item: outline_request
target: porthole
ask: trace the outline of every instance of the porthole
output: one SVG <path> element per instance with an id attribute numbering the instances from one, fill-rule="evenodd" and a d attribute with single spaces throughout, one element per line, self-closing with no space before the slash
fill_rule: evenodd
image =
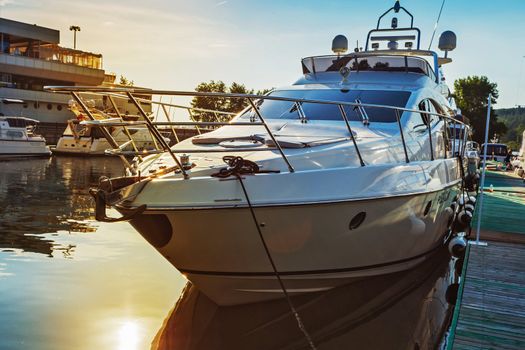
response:
<path id="1" fill-rule="evenodd" d="M 57 105 L 57 110 L 60 111 L 62 110 L 62 105 L 58 104 L 60 105 Z"/>
<path id="2" fill-rule="evenodd" d="M 48 103 L 47 105 L 47 109 L 50 110 L 52 109 L 52 104 Z"/>
<path id="3" fill-rule="evenodd" d="M 23 106 L 23 108 L 28 108 L 28 104 L 26 103 L 24 103 Z"/>
<path id="4" fill-rule="evenodd" d="M 366 212 L 360 212 L 353 217 L 349 224 L 349 229 L 352 230 L 357 229 L 364 221 L 366 217 Z"/>

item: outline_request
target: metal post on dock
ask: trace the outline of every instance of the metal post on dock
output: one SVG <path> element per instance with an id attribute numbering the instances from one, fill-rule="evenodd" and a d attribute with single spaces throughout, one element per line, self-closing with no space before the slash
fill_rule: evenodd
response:
<path id="1" fill-rule="evenodd" d="M 486 243 L 480 241 L 480 233 L 481 217 L 483 205 L 484 192 L 485 176 L 486 170 L 487 148 L 488 137 L 489 131 L 489 127 L 491 107 L 491 100 L 492 96 L 489 93 L 488 100 L 487 112 L 484 144 L 483 155 L 482 172 L 480 186 L 480 192 L 478 213 L 476 235 L 476 240 L 475 245 L 486 245 Z"/>

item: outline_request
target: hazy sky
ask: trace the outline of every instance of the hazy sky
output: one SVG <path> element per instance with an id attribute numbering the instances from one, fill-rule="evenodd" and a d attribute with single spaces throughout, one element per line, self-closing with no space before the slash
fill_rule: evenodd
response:
<path id="1" fill-rule="evenodd" d="M 235 81 L 256 89 L 281 86 L 293 83 L 301 74 L 300 57 L 330 53 L 331 41 L 336 34 L 345 34 L 353 44 L 357 39 L 362 45 L 369 29 L 375 26 L 379 15 L 394 4 L 394 0 L 263 0 L 147 0 L 108 1 L 100 0 L 79 1 L 71 0 L 0 0 L 0 16 L 6 18 L 61 30 L 61 46 L 72 47 L 73 35 L 69 30 L 69 25 L 78 25 L 82 29 L 77 35 L 77 49 L 103 54 L 105 71 L 124 75 L 139 85 L 158 89 L 191 90 L 201 81 L 222 80 L 229 84 Z M 437 49 L 437 38 L 442 31 L 449 29 L 455 31 L 458 37 L 458 48 L 449 54 L 455 61 L 444 68 L 450 86 L 456 78 L 470 75 L 485 75 L 498 84 L 500 95 L 498 107 L 508 107 L 525 103 L 525 0 L 448 0 L 445 5 L 432 49 Z M 427 48 L 442 0 L 405 0 L 400 3 L 415 15 L 415 23 L 422 31 L 422 47 Z"/>

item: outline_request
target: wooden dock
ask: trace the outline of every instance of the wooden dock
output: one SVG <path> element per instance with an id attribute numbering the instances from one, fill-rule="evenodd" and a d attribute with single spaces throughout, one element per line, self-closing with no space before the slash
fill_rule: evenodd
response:
<path id="1" fill-rule="evenodd" d="M 485 185 L 486 191 L 492 183 L 495 192 L 485 192 L 482 214 L 477 212 L 473 222 L 477 221 L 477 215 L 481 215 L 481 237 L 488 245 L 469 245 L 466 253 L 458 299 L 455 310 L 447 349 L 525 349 L 525 185 L 521 179 L 501 172 L 488 172 Z"/>

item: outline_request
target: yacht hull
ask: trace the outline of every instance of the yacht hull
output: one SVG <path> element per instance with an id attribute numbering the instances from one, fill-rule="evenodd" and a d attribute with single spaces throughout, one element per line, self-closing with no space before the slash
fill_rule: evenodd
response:
<path id="1" fill-rule="evenodd" d="M 445 236 L 452 221 L 453 212 L 449 208 L 459 190 L 458 182 L 436 191 L 417 194 L 369 199 L 298 205 L 259 206 L 254 208 L 258 223 L 271 255 L 289 293 L 294 294 L 323 291 L 364 278 L 406 270 L 424 261 L 428 254 L 444 244 Z M 203 292 L 219 305 L 231 305 L 262 301 L 283 296 L 248 207 L 233 208 L 150 210 L 130 221 L 132 225 L 169 261 Z"/>
<path id="2" fill-rule="evenodd" d="M 35 141 L 27 140 L 0 140 L 0 159 L 9 159 L 31 157 L 48 157 L 52 154 L 49 149 L 46 145 L 44 139 L 40 140 L 33 140 Z"/>
<path id="3" fill-rule="evenodd" d="M 100 138 L 83 137 L 75 138 L 72 136 L 62 136 L 58 141 L 56 147 L 52 150 L 54 154 L 73 155 L 83 155 L 102 156 L 106 154 L 105 151 L 112 148 L 107 140 Z M 153 149 L 154 147 L 153 141 L 149 140 L 145 141 L 134 141 L 138 149 Z M 117 139 L 118 144 L 122 144 L 129 139 Z M 131 145 L 127 149 L 132 150 Z"/>

